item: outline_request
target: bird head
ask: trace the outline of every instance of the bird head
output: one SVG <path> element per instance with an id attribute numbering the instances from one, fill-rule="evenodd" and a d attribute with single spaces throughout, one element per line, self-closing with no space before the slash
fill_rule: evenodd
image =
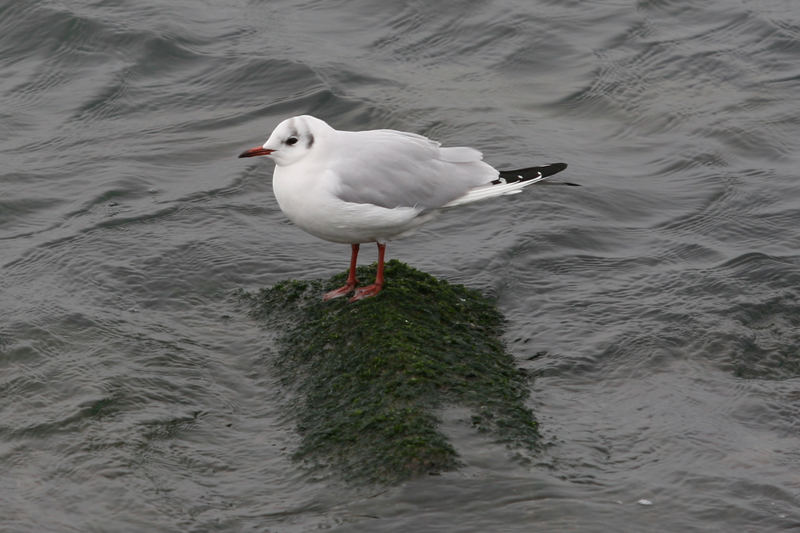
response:
<path id="1" fill-rule="evenodd" d="M 320 143 L 328 133 L 334 131 L 326 122 L 309 115 L 303 115 L 290 118 L 283 121 L 275 128 L 265 143 L 261 146 L 247 150 L 238 156 L 241 157 L 269 156 L 278 166 L 289 166 L 302 160 L 314 151 L 315 147 L 318 149 Z"/>

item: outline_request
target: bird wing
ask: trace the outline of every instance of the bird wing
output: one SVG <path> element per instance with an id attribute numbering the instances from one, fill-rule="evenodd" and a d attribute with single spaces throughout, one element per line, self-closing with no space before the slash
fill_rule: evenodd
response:
<path id="1" fill-rule="evenodd" d="M 412 207 L 423 209 L 438 208 L 463 195 L 472 187 L 488 183 L 497 178 L 499 172 L 482 161 L 482 155 L 479 151 L 465 147 L 440 148 L 439 143 L 419 135 L 391 130 L 373 130 L 357 132 L 337 132 L 337 138 L 328 169 L 339 179 L 333 190 L 337 197 L 346 202 L 377 205 L 385 208 Z"/>

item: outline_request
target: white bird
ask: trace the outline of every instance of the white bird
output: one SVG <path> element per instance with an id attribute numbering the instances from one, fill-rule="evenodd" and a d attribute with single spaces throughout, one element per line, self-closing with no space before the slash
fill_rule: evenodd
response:
<path id="1" fill-rule="evenodd" d="M 263 145 L 244 151 L 239 157 L 267 156 L 276 163 L 273 179 L 274 195 L 281 209 L 294 224 L 311 234 L 325 240 L 351 244 L 351 260 L 345 286 L 325 294 L 324 301 L 354 292 L 351 302 L 376 295 L 383 288 L 384 256 L 387 241 L 407 235 L 420 225 L 432 219 L 443 209 L 505 194 L 512 194 L 566 168 L 567 164 L 561 163 L 510 171 L 499 171 L 482 161 L 482 154 L 471 147 L 445 147 L 421 135 L 393 130 L 339 131 L 314 116 L 304 115 L 286 119 L 278 125 Z M 359 244 L 376 241 L 378 248 L 378 267 L 375 283 L 357 288 L 356 267 Z"/>

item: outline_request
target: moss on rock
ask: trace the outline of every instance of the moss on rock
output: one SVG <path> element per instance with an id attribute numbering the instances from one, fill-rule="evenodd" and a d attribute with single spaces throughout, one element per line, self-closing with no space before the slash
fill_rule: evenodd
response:
<path id="1" fill-rule="evenodd" d="M 528 395 L 526 380 L 502 345 L 501 336 L 504 319 L 492 302 L 476 291 L 442 281 L 394 260 L 386 263 L 386 286 L 378 296 L 350 304 L 346 298 L 323 302 L 321 294 L 344 283 L 345 273 L 325 281 L 286 281 L 252 295 L 245 295 L 252 305 L 252 313 L 273 328 L 282 328 L 277 365 L 283 377 L 298 391 L 297 418 L 302 441 L 295 458 L 340 470 L 347 479 L 370 482 L 393 483 L 421 474 L 453 469 L 458 465 L 457 453 L 437 427 L 436 410 L 447 405 L 465 405 L 473 412 L 472 423 L 479 431 L 492 432 L 499 441 L 531 449 L 538 443 L 537 423 L 524 402 Z M 358 268 L 358 279 L 369 280 L 375 276 L 375 266 Z"/>

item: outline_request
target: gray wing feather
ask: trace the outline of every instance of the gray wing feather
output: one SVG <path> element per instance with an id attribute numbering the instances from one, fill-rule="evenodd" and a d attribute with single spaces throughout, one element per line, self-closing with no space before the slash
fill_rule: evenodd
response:
<path id="1" fill-rule="evenodd" d="M 375 130 L 363 132 L 340 132 L 342 144 L 341 149 L 337 150 L 329 168 L 339 177 L 336 195 L 344 201 L 356 203 L 368 203 L 388 208 L 403 207 L 415 207 L 425 209 L 437 208 L 465 194 L 471 188 L 489 183 L 498 176 L 498 171 L 482 161 L 482 153 L 471 148 L 461 147 L 440 148 L 439 143 L 419 135 L 391 130 Z"/>

